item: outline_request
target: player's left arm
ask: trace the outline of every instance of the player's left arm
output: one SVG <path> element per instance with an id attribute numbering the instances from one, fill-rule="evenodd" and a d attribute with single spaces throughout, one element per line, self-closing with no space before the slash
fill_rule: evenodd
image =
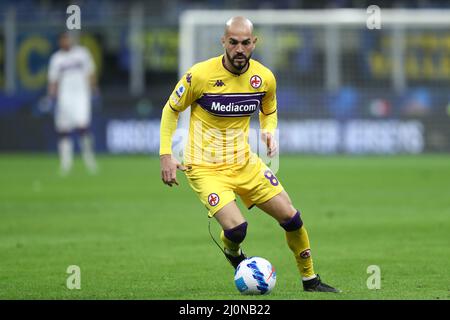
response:
<path id="1" fill-rule="evenodd" d="M 269 157 L 273 156 L 277 153 L 278 149 L 278 145 L 275 136 L 275 131 L 277 127 L 277 110 L 276 87 L 276 80 L 273 74 L 270 71 L 270 76 L 266 81 L 266 93 L 263 99 L 259 114 L 260 125 L 261 131 L 261 137 L 263 141 L 267 147 L 267 153 Z"/>
<path id="2" fill-rule="evenodd" d="M 96 75 L 94 74 L 96 73 L 94 73 L 89 76 L 89 80 L 91 88 L 92 91 L 95 92 L 98 90 L 97 79 Z"/>
<path id="3" fill-rule="evenodd" d="M 94 95 L 94 96 L 98 94 L 98 86 L 96 68 L 95 63 L 91 54 L 87 48 L 84 48 L 85 53 L 86 67 L 86 73 L 87 71 L 91 91 Z"/>

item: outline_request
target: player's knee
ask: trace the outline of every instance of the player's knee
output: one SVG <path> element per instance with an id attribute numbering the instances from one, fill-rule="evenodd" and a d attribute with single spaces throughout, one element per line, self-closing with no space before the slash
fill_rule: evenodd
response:
<path id="1" fill-rule="evenodd" d="M 87 125 L 86 127 L 78 127 L 76 130 L 79 135 L 82 136 L 90 134 L 90 129 Z"/>
<path id="2" fill-rule="evenodd" d="M 58 134 L 58 138 L 61 139 L 70 138 L 70 134 L 72 134 L 68 131 L 58 131 L 57 134 Z"/>
<path id="3" fill-rule="evenodd" d="M 246 236 L 247 228 L 248 224 L 249 223 L 245 222 L 233 228 L 226 230 L 224 230 L 224 234 L 227 239 L 235 243 L 242 243 L 244 240 Z"/>
<path id="4" fill-rule="evenodd" d="M 298 212 L 297 210 L 296 214 L 287 221 L 283 223 L 280 223 L 280 226 L 288 232 L 293 231 L 300 229 L 303 225 L 303 221 L 301 219 L 299 210 Z"/>

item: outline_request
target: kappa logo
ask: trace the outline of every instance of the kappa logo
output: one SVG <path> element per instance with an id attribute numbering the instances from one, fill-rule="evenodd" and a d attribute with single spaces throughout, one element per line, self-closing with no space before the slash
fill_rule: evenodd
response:
<path id="1" fill-rule="evenodd" d="M 191 85 L 192 75 L 191 73 L 187 73 L 186 76 L 186 81 L 189 85 L 190 83 Z"/>
<path id="2" fill-rule="evenodd" d="M 253 75 L 250 79 L 250 83 L 252 87 L 256 89 L 260 87 L 262 83 L 262 79 L 257 75 Z"/>
<path id="3" fill-rule="evenodd" d="M 221 80 L 216 80 L 215 84 L 212 86 L 216 87 L 220 87 L 225 86 L 225 83 Z"/>
<path id="4" fill-rule="evenodd" d="M 208 202 L 211 206 L 215 206 L 219 203 L 220 199 L 218 195 L 215 193 L 211 193 L 208 197 Z"/>

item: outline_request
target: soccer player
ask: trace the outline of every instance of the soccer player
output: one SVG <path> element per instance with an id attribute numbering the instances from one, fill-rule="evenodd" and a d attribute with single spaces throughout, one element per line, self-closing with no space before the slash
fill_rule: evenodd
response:
<path id="1" fill-rule="evenodd" d="M 176 174 L 177 169 L 184 171 L 192 188 L 209 211 L 208 215 L 215 218 L 222 227 L 221 237 L 225 255 L 235 269 L 246 257 L 240 246 L 246 236 L 247 224 L 235 201 L 236 194 L 240 196 L 246 206 L 250 208 L 255 205 L 275 219 L 285 231 L 287 243 L 294 255 L 305 291 L 332 292 L 340 291 L 322 282 L 319 276 L 314 271 L 308 235 L 299 212 L 292 204 L 288 195 L 277 178 L 258 156 L 250 151 L 248 140 L 250 116 L 258 110 L 263 142 L 266 142 L 269 158 L 277 153 L 277 143 L 274 137 L 274 132 L 277 126 L 276 80 L 271 71 L 260 63 L 250 58 L 258 40 L 253 34 L 253 25 L 247 18 L 238 16 L 230 19 L 226 24 L 222 42 L 225 51 L 223 55 L 195 64 L 178 83 L 163 109 L 160 130 L 160 157 L 162 181 L 169 186 L 178 185 Z M 189 137 L 183 165 L 172 156 L 171 142 L 180 112 L 184 110 L 191 105 Z"/>
<path id="2" fill-rule="evenodd" d="M 97 91 L 95 76 L 95 66 L 92 58 L 88 50 L 81 46 L 74 44 L 71 36 L 66 32 L 59 35 L 59 45 L 60 49 L 51 56 L 48 71 L 48 95 L 52 100 L 56 102 L 55 119 L 55 126 L 58 136 L 58 150 L 60 161 L 60 170 L 62 175 L 66 175 L 70 172 L 73 162 L 73 142 L 70 136 L 74 130 L 80 135 L 80 147 L 84 162 L 89 172 L 94 173 L 97 171 L 97 165 L 95 160 L 93 144 L 93 138 L 90 131 L 91 113 L 91 92 Z"/>

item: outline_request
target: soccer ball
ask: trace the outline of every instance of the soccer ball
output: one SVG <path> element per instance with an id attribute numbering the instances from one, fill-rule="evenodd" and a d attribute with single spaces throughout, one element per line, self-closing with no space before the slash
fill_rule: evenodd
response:
<path id="1" fill-rule="evenodd" d="M 270 262 L 263 258 L 259 257 L 251 257 L 242 261 L 237 267 L 234 278 L 235 285 L 240 292 L 245 295 L 258 295 L 269 294 L 273 289 L 276 283 L 276 273 L 274 268 Z"/>

